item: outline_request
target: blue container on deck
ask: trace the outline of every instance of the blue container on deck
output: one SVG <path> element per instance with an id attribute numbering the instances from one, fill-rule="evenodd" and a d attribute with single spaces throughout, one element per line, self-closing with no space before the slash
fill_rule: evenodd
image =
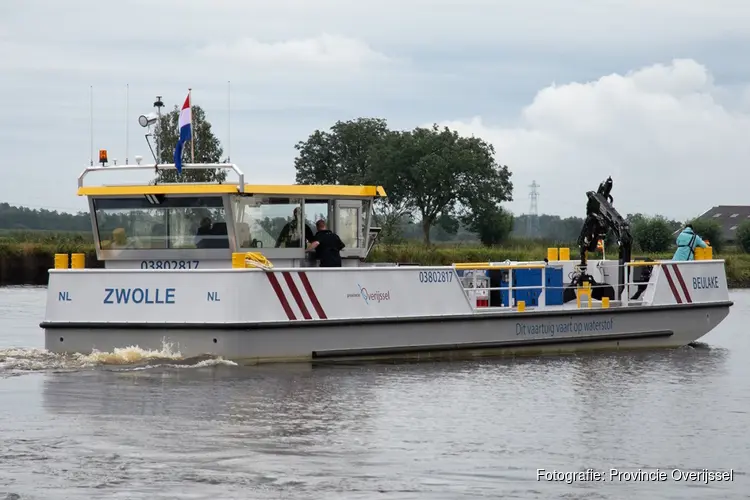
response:
<path id="1" fill-rule="evenodd" d="M 520 301 L 524 301 L 527 306 L 539 306 L 539 297 L 542 291 L 542 269 L 516 269 L 514 272 L 513 287 L 534 287 L 536 288 L 518 289 L 514 289 L 513 296 L 516 302 Z M 545 301 L 546 305 L 563 305 L 562 272 L 562 268 L 556 268 L 548 266 L 545 270 Z"/>
<path id="2" fill-rule="evenodd" d="M 541 293 L 541 285 L 542 269 L 514 269 L 513 283 L 514 289 L 513 294 L 516 304 L 520 301 L 525 301 L 526 306 L 538 306 L 538 298 Z M 526 287 L 529 286 L 536 286 L 540 288 L 522 289 L 516 289 L 516 287 Z"/>
<path id="3" fill-rule="evenodd" d="M 548 267 L 545 269 L 546 277 L 545 299 L 547 305 L 563 305 L 563 267 Z"/>

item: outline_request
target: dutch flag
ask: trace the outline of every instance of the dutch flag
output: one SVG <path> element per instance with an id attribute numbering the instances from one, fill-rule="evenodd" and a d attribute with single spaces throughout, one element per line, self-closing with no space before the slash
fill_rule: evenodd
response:
<path id="1" fill-rule="evenodd" d="M 191 113 L 190 94 L 188 94 L 179 115 L 178 124 L 179 132 L 179 136 L 174 154 L 174 163 L 178 174 L 181 174 L 182 164 L 182 154 L 184 144 L 191 139 Z"/>

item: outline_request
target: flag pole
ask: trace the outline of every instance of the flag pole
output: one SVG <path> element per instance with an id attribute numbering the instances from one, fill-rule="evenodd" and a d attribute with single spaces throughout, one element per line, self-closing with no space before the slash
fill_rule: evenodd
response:
<path id="1" fill-rule="evenodd" d="M 191 93 L 193 89 L 189 88 L 189 101 L 190 105 L 191 127 L 191 141 L 190 139 L 191 147 L 191 163 L 195 163 L 194 158 L 194 146 L 196 131 L 194 127 L 193 121 L 192 102 L 192 95 Z"/>
<path id="2" fill-rule="evenodd" d="M 126 108 L 125 112 L 126 126 L 125 151 L 125 164 L 128 165 L 129 147 L 129 122 L 130 124 L 129 117 L 129 84 L 126 84 Z"/>
<path id="3" fill-rule="evenodd" d="M 90 87 L 90 166 L 93 166 L 94 144 L 94 133 L 93 122 L 94 118 L 93 101 L 93 84 Z"/>
<path id="4" fill-rule="evenodd" d="M 227 143 L 227 158 L 226 160 L 228 164 L 231 160 L 230 159 L 231 153 L 230 155 L 231 149 L 231 116 L 230 93 L 230 80 L 227 83 Z"/>

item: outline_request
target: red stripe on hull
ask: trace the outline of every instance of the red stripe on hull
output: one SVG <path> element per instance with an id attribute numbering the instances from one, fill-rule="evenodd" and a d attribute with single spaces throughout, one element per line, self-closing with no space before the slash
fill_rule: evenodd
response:
<path id="1" fill-rule="evenodd" d="M 298 272 L 303 285 L 312 303 L 314 308 L 320 319 L 328 319 L 307 277 L 305 272 Z"/>
<path id="2" fill-rule="evenodd" d="M 680 270 L 676 264 L 672 264 L 672 268 L 684 294 L 687 303 L 692 303 L 692 301 L 687 287 Z"/>
<path id="3" fill-rule="evenodd" d="M 676 288 L 672 278 L 666 265 L 662 265 L 662 269 L 666 278 L 670 288 L 678 304 L 682 304 L 682 300 Z"/>
<path id="4" fill-rule="evenodd" d="M 294 299 L 300 310 L 302 314 L 305 319 L 312 319 L 310 314 L 303 300 L 295 283 L 294 282 L 293 278 L 289 272 L 282 272 L 283 277 L 291 292 Z"/>
<path id="5" fill-rule="evenodd" d="M 267 272 L 265 273 L 281 304 L 289 320 L 295 320 L 296 317 L 282 289 L 278 280 L 273 272 Z"/>

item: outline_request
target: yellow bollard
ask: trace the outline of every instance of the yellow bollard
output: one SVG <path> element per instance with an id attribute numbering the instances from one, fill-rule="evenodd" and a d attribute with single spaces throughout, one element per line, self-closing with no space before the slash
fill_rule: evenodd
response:
<path id="1" fill-rule="evenodd" d="M 570 260 L 570 248 L 559 248 L 559 260 L 564 261 Z"/>
<path id="2" fill-rule="evenodd" d="M 525 310 L 525 301 L 518 301 L 517 304 L 517 308 L 518 312 L 524 312 Z"/>
<path id="3" fill-rule="evenodd" d="M 69 266 L 69 254 L 54 254 L 54 263 L 55 269 L 67 269 Z"/>
<path id="4" fill-rule="evenodd" d="M 582 287 L 577 287 L 577 308 L 581 309 L 581 299 L 582 295 L 587 296 L 587 302 L 588 308 L 592 308 L 591 286 L 589 282 L 584 282 Z"/>
<path id="5" fill-rule="evenodd" d="M 559 257 L 558 256 L 558 249 L 556 248 L 548 248 L 547 251 L 547 260 L 551 262 L 553 261 L 557 261 Z"/>
<path id="6" fill-rule="evenodd" d="M 603 297 L 601 303 L 602 308 L 606 309 L 609 308 L 610 304 L 610 300 L 609 297 Z"/>
<path id="7" fill-rule="evenodd" d="M 232 253 L 232 267 L 235 268 L 245 268 L 245 253 Z"/>
<path id="8" fill-rule="evenodd" d="M 85 269 L 85 254 L 81 253 L 72 253 L 71 256 L 71 268 L 78 269 Z"/>

